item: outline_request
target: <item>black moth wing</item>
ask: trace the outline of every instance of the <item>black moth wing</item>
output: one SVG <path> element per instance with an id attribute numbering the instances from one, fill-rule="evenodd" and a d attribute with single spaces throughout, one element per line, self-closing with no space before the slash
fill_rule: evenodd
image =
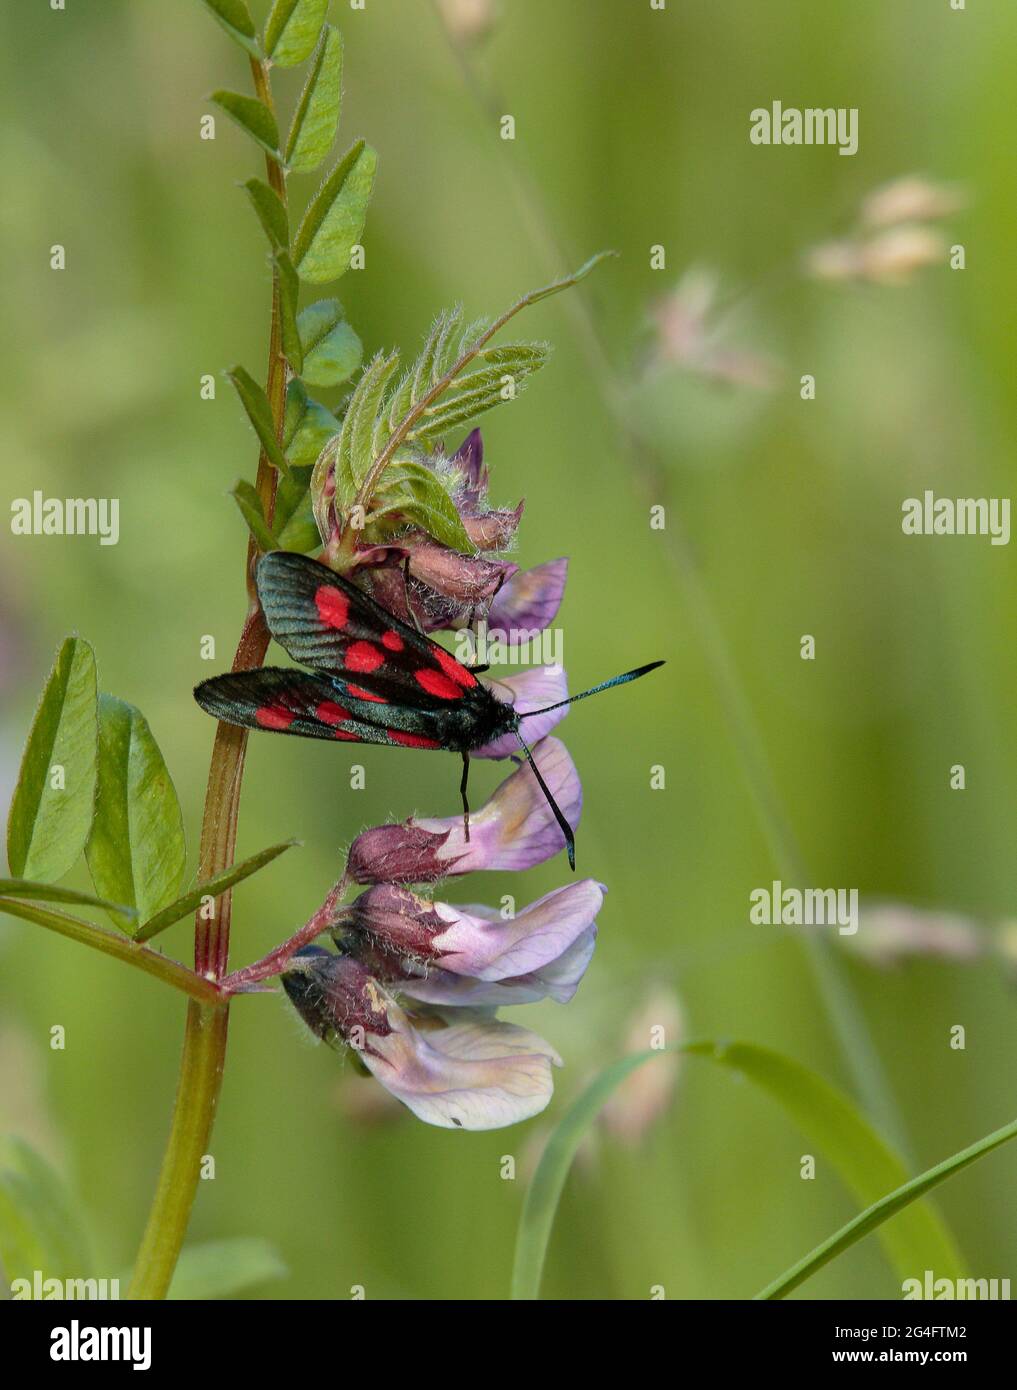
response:
<path id="1" fill-rule="evenodd" d="M 328 676 L 284 668 L 261 668 L 250 671 L 221 675 L 202 682 L 195 690 L 195 699 L 206 712 L 227 723 L 244 727 L 322 739 L 425 748 L 459 747 L 454 710 L 414 711 L 408 720 L 407 711 L 376 701 L 367 701 L 350 696 L 344 683 Z"/>
<path id="2" fill-rule="evenodd" d="M 355 586 L 320 563 L 297 553 L 278 551 L 262 556 L 255 578 L 271 634 L 293 658 L 316 671 L 314 675 L 276 668 L 218 676 L 197 686 L 194 696 L 205 711 L 229 723 L 304 736 L 469 752 L 517 725 L 512 707 L 500 701 L 452 653 L 397 618 Z"/>
<path id="3" fill-rule="evenodd" d="M 412 691 L 413 703 L 437 708 L 449 701 L 426 690 L 426 682 L 444 689 L 444 683 L 426 676 L 423 684 L 416 673 L 441 674 L 460 688 L 455 700 L 466 698 L 481 688 L 473 675 L 448 652 L 412 626 L 401 621 L 356 586 L 318 562 L 298 553 L 278 551 L 264 555 L 257 566 L 256 583 L 270 632 L 293 659 L 313 669 L 327 671 L 392 702 Z"/>
<path id="4" fill-rule="evenodd" d="M 511 708 L 495 698 L 472 672 L 443 647 L 392 614 L 350 582 L 315 560 L 293 552 L 277 551 L 263 555 L 256 572 L 257 586 L 272 637 L 296 660 L 341 682 L 346 695 L 388 707 L 359 712 L 372 723 L 398 728 L 407 733 L 442 728 L 441 745 L 460 752 L 477 747 L 516 724 Z M 421 722 L 426 711 L 444 716 L 438 720 Z"/>

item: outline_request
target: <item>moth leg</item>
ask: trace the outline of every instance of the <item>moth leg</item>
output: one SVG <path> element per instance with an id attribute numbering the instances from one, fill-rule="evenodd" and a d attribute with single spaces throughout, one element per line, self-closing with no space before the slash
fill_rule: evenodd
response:
<path id="1" fill-rule="evenodd" d="M 463 769 L 460 787 L 464 816 L 464 834 L 466 842 L 470 841 L 469 808 L 467 790 L 469 767 L 469 754 L 464 751 L 462 755 L 463 763 Z"/>
<path id="2" fill-rule="evenodd" d="M 422 627 L 411 600 L 410 587 L 410 558 L 408 554 L 403 561 L 402 572 L 404 588 L 405 604 L 409 618 L 420 634 L 425 635 Z"/>

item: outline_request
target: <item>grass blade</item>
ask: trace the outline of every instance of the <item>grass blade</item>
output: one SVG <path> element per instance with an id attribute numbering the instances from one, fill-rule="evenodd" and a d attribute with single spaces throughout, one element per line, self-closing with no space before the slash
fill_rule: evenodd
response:
<path id="1" fill-rule="evenodd" d="M 832 1260 L 937 1186 L 979 1159 L 1017 1136 L 1017 1119 L 904 1184 L 868 1207 L 755 1296 L 759 1300 L 780 1300 Z M 938 1277 L 954 1277 L 934 1264 L 912 1268 L 910 1277 L 920 1277 L 926 1268 L 934 1268 Z"/>
<path id="2" fill-rule="evenodd" d="M 632 1054 L 610 1064 L 575 1101 L 552 1132 L 524 1200 L 517 1238 L 511 1298 L 529 1301 L 538 1297 L 545 1255 L 560 1197 L 577 1149 L 610 1095 L 633 1071 L 656 1056 L 678 1053 L 701 1057 L 737 1071 L 776 1099 L 815 1147 L 823 1154 L 858 1200 L 869 1203 L 875 1195 L 904 1182 L 904 1166 L 847 1098 L 816 1074 L 773 1051 L 747 1043 L 723 1044 L 706 1040 Z M 880 1232 L 888 1256 L 895 1269 L 905 1278 L 930 1267 L 945 1277 L 961 1277 L 963 1263 L 943 1222 L 931 1208 L 917 1207 L 905 1213 L 906 1200 L 884 1215 L 882 1221 L 900 1212 L 899 1220 Z M 810 1265 L 797 1281 L 813 1272 Z M 818 1251 L 801 1263 L 806 1267 Z M 759 1297 L 781 1296 L 764 1291 Z"/>

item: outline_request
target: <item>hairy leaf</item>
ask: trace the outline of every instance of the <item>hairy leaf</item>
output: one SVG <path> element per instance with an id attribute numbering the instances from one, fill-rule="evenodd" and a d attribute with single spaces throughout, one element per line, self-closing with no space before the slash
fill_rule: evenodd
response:
<path id="1" fill-rule="evenodd" d="M 298 327 L 303 353 L 303 369 L 301 374 L 305 382 L 313 386 L 334 386 L 347 380 L 360 366 L 363 353 L 362 343 L 353 329 L 344 319 L 342 306 L 335 298 L 310 304 L 299 314 Z"/>
<path id="2" fill-rule="evenodd" d="M 260 50 L 258 45 L 255 26 L 250 14 L 245 0 L 203 0 L 206 6 L 228 34 L 250 54 L 255 57 L 260 57 Z"/>
<path id="3" fill-rule="evenodd" d="M 92 820 L 96 783 L 97 731 L 96 665 L 90 645 L 74 636 L 63 643 L 49 677 L 26 744 L 8 821 L 7 852 L 9 865 L 14 875 L 48 881 L 57 879 L 70 869 L 86 843 Z"/>
<path id="4" fill-rule="evenodd" d="M 387 519 L 416 525 L 443 544 L 464 553 L 473 553 L 474 547 L 450 496 L 438 475 L 422 464 L 396 460 L 385 476 L 387 487 L 383 494 L 382 504 L 369 515 L 368 521 L 372 523 Z"/>
<path id="5" fill-rule="evenodd" d="M 285 150 L 286 165 L 293 171 L 306 172 L 316 167 L 327 155 L 334 140 L 340 116 L 343 51 L 342 37 L 339 30 L 326 24 L 313 63 L 293 118 Z"/>
<path id="6" fill-rule="evenodd" d="M 288 215 L 285 207 L 275 190 L 262 180 L 251 178 L 243 185 L 274 251 L 287 247 L 289 239 Z"/>
<path id="7" fill-rule="evenodd" d="M 284 67 L 294 66 L 304 61 L 314 49 L 327 11 L 329 0 L 275 0 L 265 26 L 264 37 L 265 51 L 276 65 Z"/>
<path id="8" fill-rule="evenodd" d="M 349 500 L 369 468 L 375 452 L 375 438 L 381 406 L 387 384 L 398 364 L 398 354 L 385 355 L 379 352 L 364 370 L 351 397 L 343 418 L 342 429 L 335 455 L 337 500 L 342 504 Z M 312 479 L 312 489 L 318 492 Z"/>
<path id="9" fill-rule="evenodd" d="M 436 440 L 504 401 L 514 399 L 525 380 L 546 363 L 550 351 L 545 345 L 521 343 L 483 349 L 473 361 L 485 364 L 477 370 L 460 373 L 436 402 L 423 410 L 419 422 L 405 435 L 409 442 L 422 442 Z"/>
<path id="10" fill-rule="evenodd" d="M 262 147 L 277 160 L 281 159 L 278 129 L 274 115 L 262 102 L 253 97 L 221 89 L 212 94 L 211 100 Z"/>
<path id="11" fill-rule="evenodd" d="M 134 941 L 144 942 L 149 940 L 167 927 L 196 911 L 205 898 L 219 896 L 238 883 L 251 876 L 298 842 L 293 839 L 270 847 L 200 883 L 142 924 L 134 934 Z"/>
<path id="12" fill-rule="evenodd" d="M 85 854 L 94 885 L 99 895 L 135 908 L 145 921 L 177 897 L 186 861 L 182 818 L 176 792 L 161 753 L 143 716 L 133 705 L 104 694 L 99 701 L 99 769 L 95 816 Z M 124 929 L 131 927 L 117 912 L 109 912 L 113 922 Z"/>
<path id="13" fill-rule="evenodd" d="M 340 278 L 348 269 L 353 246 L 358 244 L 363 228 L 377 164 L 377 154 L 361 140 L 355 143 L 324 182 L 309 205 L 294 240 L 292 251 L 294 264 L 302 280 L 311 283 L 321 283 Z"/>
<path id="14" fill-rule="evenodd" d="M 237 392 L 268 459 L 282 474 L 288 470 L 287 460 L 277 439 L 270 405 L 264 390 L 242 366 L 233 367 L 227 374 Z"/>

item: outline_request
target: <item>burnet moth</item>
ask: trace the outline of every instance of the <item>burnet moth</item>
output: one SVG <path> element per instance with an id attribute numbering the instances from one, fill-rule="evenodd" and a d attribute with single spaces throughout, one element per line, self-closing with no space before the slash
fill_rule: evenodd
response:
<path id="1" fill-rule="evenodd" d="M 543 779 L 519 728 L 525 719 L 635 679 L 663 664 L 657 661 L 615 677 L 556 704 L 519 714 L 477 679 L 476 674 L 428 636 L 395 617 L 360 589 L 318 562 L 295 552 L 276 551 L 265 554 L 257 565 L 256 584 L 270 633 L 291 657 L 315 673 L 270 667 L 212 677 L 195 687 L 195 699 L 204 711 L 229 724 L 307 737 L 457 752 L 463 757 L 461 790 L 467 839 L 469 835 L 467 785 L 470 753 L 506 733 L 514 733 L 564 835 L 570 864 L 575 869 L 574 833 Z"/>

